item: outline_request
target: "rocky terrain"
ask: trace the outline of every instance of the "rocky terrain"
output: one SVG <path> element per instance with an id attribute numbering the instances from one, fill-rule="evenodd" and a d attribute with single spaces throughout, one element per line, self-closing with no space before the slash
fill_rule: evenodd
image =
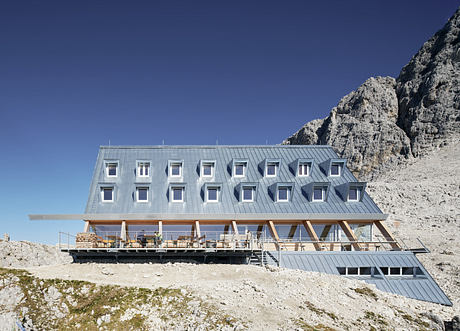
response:
<path id="1" fill-rule="evenodd" d="M 8 241 L 10 242 L 0 241 L 0 267 L 14 267 L 19 268 L 24 267 L 46 265 L 71 263 L 72 259 L 68 254 L 62 253 L 54 247 L 38 243 L 23 241 Z"/>
<path id="2" fill-rule="evenodd" d="M 78 264 L 32 267 L 25 271 L 10 269 L 0 269 L 0 330 L 11 330 L 12 324 L 18 315 L 21 322 L 29 328 L 52 330 L 73 330 L 77 329 L 94 330 L 143 330 L 313 330 L 392 330 L 427 329 L 442 330 L 444 320 L 450 320 L 456 312 L 454 308 L 413 300 L 379 291 L 363 282 L 330 275 L 285 269 L 240 265 L 199 265 L 180 263 L 170 264 Z"/>
<path id="3" fill-rule="evenodd" d="M 360 178 L 371 178 L 411 158 L 420 156 L 446 144 L 456 141 L 460 132 L 460 8 L 442 29 L 423 45 L 419 51 L 402 70 L 398 78 L 384 77 L 370 78 L 356 90 L 345 96 L 331 111 L 327 118 L 309 122 L 282 143 L 286 144 L 324 144 L 331 145 L 342 156 L 348 159 L 348 167 Z"/>
<path id="4" fill-rule="evenodd" d="M 457 172 L 460 165 L 460 144 L 450 144 L 419 159 L 413 159 L 409 162 L 368 183 L 367 191 L 383 211 L 389 214 L 387 224 L 398 239 L 412 248 L 422 246 L 416 239 L 418 238 L 431 250 L 431 254 L 419 254 L 418 257 L 430 273 L 449 297 L 456 307 L 460 306 L 460 242 L 458 238 L 460 234 L 460 177 Z"/>

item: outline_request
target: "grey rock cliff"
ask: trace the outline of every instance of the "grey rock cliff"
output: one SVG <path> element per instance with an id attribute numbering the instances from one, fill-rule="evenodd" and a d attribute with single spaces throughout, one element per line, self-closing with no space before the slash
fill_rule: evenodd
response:
<path id="1" fill-rule="evenodd" d="M 348 159 L 348 166 L 359 177 L 371 177 L 384 169 L 399 163 L 404 159 L 421 155 L 425 152 L 459 138 L 460 130 L 460 87 L 459 83 L 460 71 L 460 8 L 443 28 L 424 44 L 420 50 L 402 70 L 399 78 L 383 77 L 370 78 L 356 90 L 345 96 L 326 118 L 309 122 L 293 135 L 285 140 L 282 144 L 327 144 L 333 146 L 340 155 Z"/>

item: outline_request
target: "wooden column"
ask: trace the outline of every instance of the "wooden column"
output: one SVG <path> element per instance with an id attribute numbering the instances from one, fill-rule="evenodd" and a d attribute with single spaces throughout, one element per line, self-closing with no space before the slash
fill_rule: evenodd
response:
<path id="1" fill-rule="evenodd" d="M 397 250 L 401 250 L 401 248 L 399 244 L 396 241 L 389 230 L 387 228 L 382 222 L 383 221 L 375 221 L 374 223 L 377 227 L 383 236 L 385 237 L 386 241 L 390 242 L 392 249 Z"/>
<path id="2" fill-rule="evenodd" d="M 275 245 L 277 250 L 280 250 L 280 239 L 278 235 L 275 227 L 273 221 L 267 221 L 267 224 L 272 237 L 275 241 Z"/>
<path id="3" fill-rule="evenodd" d="M 196 236 L 199 238 L 201 237 L 200 224 L 198 220 L 196 220 L 194 225 L 195 225 Z"/>
<path id="4" fill-rule="evenodd" d="M 234 235 L 236 235 L 237 240 L 236 241 L 236 246 L 240 246 L 239 238 L 239 234 L 236 222 L 237 221 L 233 221 L 231 222 Z"/>
<path id="5" fill-rule="evenodd" d="M 89 221 L 85 221 L 84 230 L 84 232 L 89 232 L 90 224 L 90 222 Z"/>
<path id="6" fill-rule="evenodd" d="M 121 234 L 120 236 L 122 240 L 126 241 L 127 236 L 126 235 L 126 221 L 122 221 L 121 228 Z"/>
<path id="7" fill-rule="evenodd" d="M 319 238 L 318 238 L 316 233 L 310 221 L 306 220 L 308 221 L 303 221 L 303 224 L 312 241 L 314 246 L 317 251 L 321 251 L 321 246 L 319 242 Z"/>
<path id="8" fill-rule="evenodd" d="M 163 235 L 163 225 L 162 221 L 159 221 L 158 224 L 158 231 L 161 236 Z"/>
<path id="9" fill-rule="evenodd" d="M 362 249 L 357 241 L 359 240 L 357 238 L 351 229 L 347 221 L 339 221 L 338 223 L 346 235 L 347 237 L 352 243 L 351 243 L 354 249 L 358 251 L 359 251 Z"/>

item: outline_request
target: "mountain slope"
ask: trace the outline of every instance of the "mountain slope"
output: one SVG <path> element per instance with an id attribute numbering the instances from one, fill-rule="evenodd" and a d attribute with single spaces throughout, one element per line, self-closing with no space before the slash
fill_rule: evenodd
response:
<path id="1" fill-rule="evenodd" d="M 282 144 L 327 144 L 333 146 L 339 154 L 349 160 L 348 166 L 358 177 L 371 177 L 394 164 L 398 164 L 403 160 L 420 155 L 457 139 L 460 133 L 460 86 L 459 82 L 460 72 L 460 9 L 458 9 L 445 26 L 423 45 L 421 49 L 402 70 L 400 75 L 396 80 L 390 77 L 378 77 L 369 79 L 357 89 L 344 97 L 326 119 L 312 121 L 304 125 L 301 129 L 285 140 Z"/>

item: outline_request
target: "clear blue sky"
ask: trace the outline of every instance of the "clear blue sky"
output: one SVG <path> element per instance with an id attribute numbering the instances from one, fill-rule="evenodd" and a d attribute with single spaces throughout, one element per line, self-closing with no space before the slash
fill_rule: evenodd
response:
<path id="1" fill-rule="evenodd" d="M 387 75 L 395 77 L 426 40 L 442 27 L 460 3 L 452 0 L 410 1 L 232 1 L 1 1 L 0 6 L 0 233 L 9 232 L 13 240 L 28 240 L 56 243 L 58 230 L 77 232 L 83 228 L 83 222 L 31 222 L 26 215 L 32 213 L 83 213 L 99 145 L 118 144 L 193 144 L 231 144 L 277 144 L 312 119 L 325 117 L 341 98 L 372 76 Z"/>

